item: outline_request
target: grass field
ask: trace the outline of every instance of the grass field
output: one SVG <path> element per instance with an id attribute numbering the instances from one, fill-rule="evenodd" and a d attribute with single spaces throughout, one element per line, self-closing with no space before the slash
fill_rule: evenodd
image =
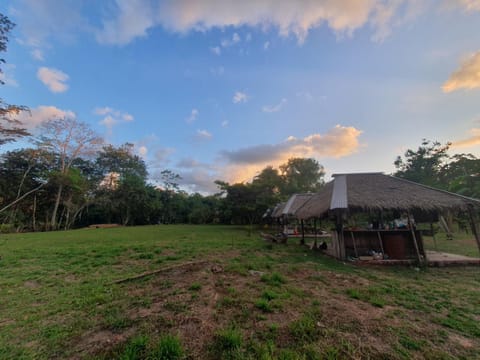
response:
<path id="1" fill-rule="evenodd" d="M 267 244 L 242 228 L 223 226 L 188 226 L 174 225 L 103 229 L 88 229 L 64 232 L 5 235 L 0 236 L 0 359 L 324 359 L 373 358 L 396 359 L 427 358 L 431 359 L 480 358 L 480 267 L 430 269 L 361 267 L 336 261 L 289 242 L 287 246 Z M 163 270 L 152 275 L 119 283 L 114 282 L 154 270 Z"/>

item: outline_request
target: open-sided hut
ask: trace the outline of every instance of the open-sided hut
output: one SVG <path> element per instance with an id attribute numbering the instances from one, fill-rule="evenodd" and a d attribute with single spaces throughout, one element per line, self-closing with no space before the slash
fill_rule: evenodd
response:
<path id="1" fill-rule="evenodd" d="M 420 233 L 416 231 L 411 223 L 412 219 L 432 221 L 445 212 L 468 213 L 472 228 L 480 250 L 480 243 L 475 218 L 476 212 L 480 207 L 480 200 L 470 198 L 380 173 L 359 173 L 357 174 L 339 174 L 333 175 L 334 179 L 296 211 L 295 216 L 300 219 L 329 217 L 334 219 L 336 224 L 336 230 L 333 235 L 333 247 L 336 257 L 343 259 L 349 256 L 359 256 L 367 249 L 373 249 L 384 254 L 388 254 L 390 258 L 401 259 L 415 257 L 420 261 L 426 258 Z M 398 229 L 388 224 L 361 229 L 345 227 L 346 221 L 351 214 L 360 213 L 375 214 L 380 220 L 385 213 L 407 214 L 408 225 L 402 229 Z"/>

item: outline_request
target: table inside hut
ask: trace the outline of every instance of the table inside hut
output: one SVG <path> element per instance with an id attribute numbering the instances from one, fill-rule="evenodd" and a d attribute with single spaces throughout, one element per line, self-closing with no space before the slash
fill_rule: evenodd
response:
<path id="1" fill-rule="evenodd" d="M 416 258 L 417 255 L 413 236 L 413 232 L 409 229 L 380 230 L 370 230 L 344 229 L 343 233 L 346 255 L 352 257 L 364 257 L 372 256 L 373 252 L 385 255 L 384 258 L 393 259 L 405 259 Z M 414 232 L 417 241 L 419 253 L 424 256 L 423 242 L 420 231 L 416 230 Z"/>

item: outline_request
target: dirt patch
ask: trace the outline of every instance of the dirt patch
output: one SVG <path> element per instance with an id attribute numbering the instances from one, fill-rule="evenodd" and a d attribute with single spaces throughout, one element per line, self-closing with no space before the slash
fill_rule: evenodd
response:
<path id="1" fill-rule="evenodd" d="M 24 286 L 27 288 L 34 289 L 39 288 L 41 286 L 39 282 L 33 280 L 29 280 L 24 282 Z"/>
<path id="2" fill-rule="evenodd" d="M 457 334 L 450 334 L 449 339 L 454 342 L 465 348 L 471 348 L 474 346 L 473 341 Z"/>

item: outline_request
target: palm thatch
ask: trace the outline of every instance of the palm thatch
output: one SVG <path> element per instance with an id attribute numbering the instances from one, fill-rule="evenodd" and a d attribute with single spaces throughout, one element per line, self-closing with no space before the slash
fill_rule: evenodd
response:
<path id="1" fill-rule="evenodd" d="M 282 202 L 282 203 L 277 204 L 273 210 L 271 216 L 273 218 L 279 218 L 283 216 L 282 212 L 286 204 L 286 202 Z"/>
<path id="2" fill-rule="evenodd" d="M 306 203 L 314 194 L 312 193 L 306 193 L 304 194 L 296 194 L 292 195 L 286 203 L 282 211 L 282 214 L 287 216 L 290 215 L 294 215 L 298 209 Z"/>
<path id="3" fill-rule="evenodd" d="M 358 174 L 341 174 L 333 175 L 334 179 L 296 211 L 295 216 L 300 219 L 305 219 L 324 216 L 329 210 L 342 209 L 369 211 L 387 211 L 392 210 L 429 213 L 439 213 L 447 211 L 466 211 L 470 207 L 480 207 L 480 200 L 475 199 L 433 188 L 403 179 L 379 173 L 360 173 Z"/>

